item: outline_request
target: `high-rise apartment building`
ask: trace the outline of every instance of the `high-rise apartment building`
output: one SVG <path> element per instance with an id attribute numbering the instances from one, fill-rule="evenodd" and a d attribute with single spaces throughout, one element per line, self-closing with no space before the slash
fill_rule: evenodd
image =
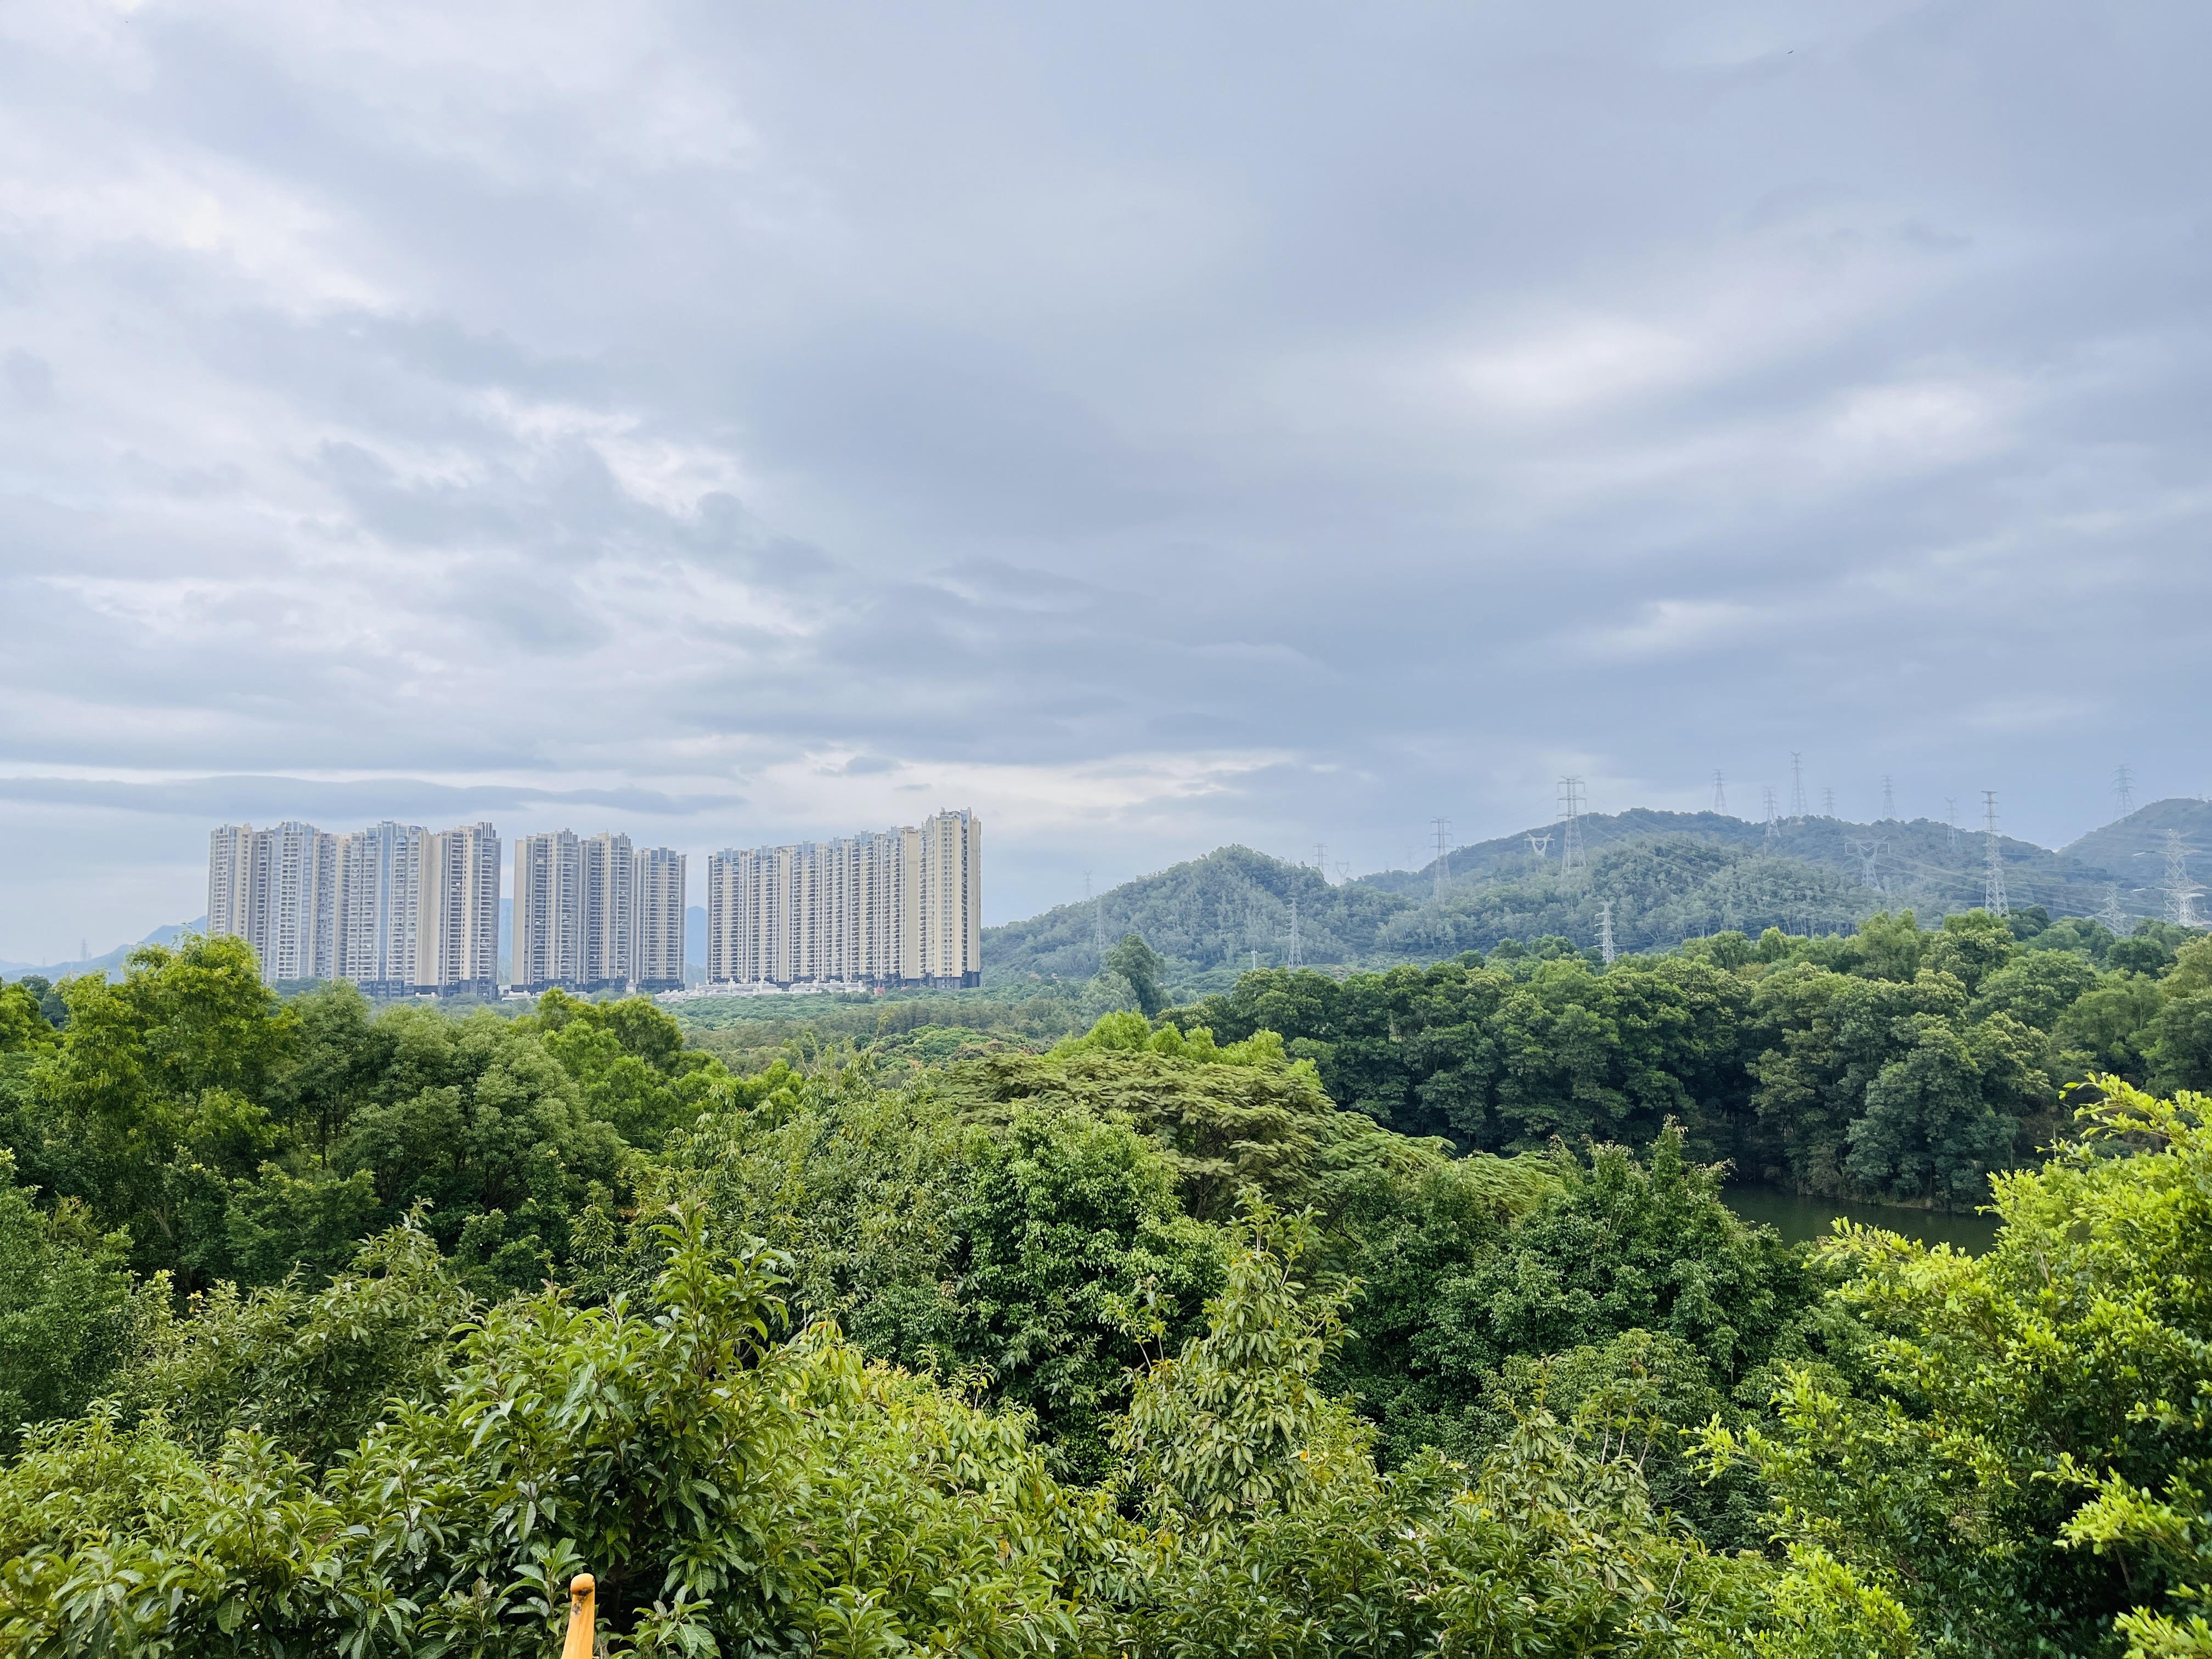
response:
<path id="1" fill-rule="evenodd" d="M 921 982 L 932 985 L 980 985 L 980 901 L 981 853 L 980 825 L 970 812 L 963 811 L 939 814 L 922 824 L 915 897 L 921 915 L 918 939 Z"/>
<path id="2" fill-rule="evenodd" d="M 708 860 L 707 978 L 713 982 L 787 985 L 822 981 L 957 986 L 980 984 L 981 823 L 969 811 L 937 813 L 921 824 L 823 842 L 719 853 Z"/>
<path id="3" fill-rule="evenodd" d="M 208 925 L 210 934 L 229 934 L 245 938 L 258 955 L 264 980 L 273 982 L 331 977 L 337 926 L 337 839 L 310 824 L 289 820 L 270 829 L 256 830 L 249 824 L 223 826 L 210 833 Z"/>
<path id="4" fill-rule="evenodd" d="M 686 895 L 684 856 L 665 848 L 635 849 L 628 836 L 609 832 L 585 839 L 563 830 L 522 837 L 515 844 L 512 982 L 515 990 L 532 994 L 556 988 L 572 991 L 680 989 L 684 983 L 684 915 Z"/>
<path id="5" fill-rule="evenodd" d="M 497 991 L 496 927 L 501 889 L 498 836 L 488 823 L 430 836 L 419 826 L 386 822 L 356 833 L 335 836 L 308 824 L 289 821 L 265 830 L 243 824 L 218 827 L 210 836 L 208 931 L 245 938 L 256 951 L 265 980 L 346 979 L 380 996 L 471 991 L 491 995 Z"/>
<path id="6" fill-rule="evenodd" d="M 572 991 L 582 988 L 585 975 L 586 917 L 583 847 L 573 832 L 561 831 L 521 836 L 515 841 L 514 856 L 512 984 L 516 990 L 538 994 L 556 987 Z"/>
<path id="7" fill-rule="evenodd" d="M 632 945 L 633 985 L 642 993 L 683 989 L 685 981 L 686 857 L 670 849 L 648 848 L 635 854 L 634 870 L 635 929 Z"/>
<path id="8" fill-rule="evenodd" d="M 589 991 L 629 988 L 640 978 L 636 965 L 639 921 L 638 895 L 640 862 L 645 855 L 635 853 L 628 835 L 603 833 L 580 842 L 583 897 L 583 942 L 580 963 L 580 988 Z"/>
<path id="9" fill-rule="evenodd" d="M 417 992 L 498 994 L 497 942 L 501 877 L 500 838 L 491 823 L 481 823 L 424 836 L 422 843 L 417 918 L 417 939 L 413 986 Z"/>
<path id="10" fill-rule="evenodd" d="M 337 926 L 331 976 L 355 982 L 370 995 L 389 997 L 409 994 L 415 988 L 422 848 L 426 833 L 422 827 L 386 821 L 371 828 L 337 837 Z"/>

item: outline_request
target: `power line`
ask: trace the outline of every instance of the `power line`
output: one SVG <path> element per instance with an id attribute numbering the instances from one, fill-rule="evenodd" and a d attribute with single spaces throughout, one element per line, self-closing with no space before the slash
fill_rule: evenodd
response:
<path id="1" fill-rule="evenodd" d="M 1808 805 L 1802 772 L 1802 754 L 1792 750 L 1791 762 L 1791 817 L 1802 823 L 1808 816 Z"/>
<path id="2" fill-rule="evenodd" d="M 2008 913 L 1997 830 L 1997 811 L 1995 790 L 1984 790 L 1985 806 L 1986 858 L 1984 908 L 1995 915 L 2006 916 Z"/>
<path id="3" fill-rule="evenodd" d="M 2124 818 L 2132 814 L 2135 805 L 2130 768 L 2124 762 L 2117 768 L 2114 775 L 2114 788 L 2118 817 Z"/>
<path id="4" fill-rule="evenodd" d="M 1563 878 L 1585 871 L 1586 864 L 1580 820 L 1585 805 L 1583 782 L 1578 777 L 1561 777 L 1559 787 L 1559 817 L 1563 827 L 1561 873 Z"/>
<path id="5" fill-rule="evenodd" d="M 1713 812 L 1721 815 L 1727 815 L 1729 811 L 1723 772 L 1717 769 L 1713 775 Z"/>

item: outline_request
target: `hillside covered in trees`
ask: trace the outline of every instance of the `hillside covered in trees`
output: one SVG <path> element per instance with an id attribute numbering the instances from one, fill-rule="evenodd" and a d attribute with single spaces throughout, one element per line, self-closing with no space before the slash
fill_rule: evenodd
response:
<path id="1" fill-rule="evenodd" d="M 2212 1333 L 2198 1289 L 2212 1272 L 2212 1139 L 2200 1094 L 2166 1103 L 2128 1079 L 2186 1091 L 2212 1062 L 2212 940 L 1966 915 L 1929 933 L 1890 917 L 1849 939 L 1728 936 L 1608 969 L 1555 943 L 1351 980 L 1267 970 L 1198 1006 L 1108 1015 L 1080 1036 L 941 1050 L 911 1024 L 718 1059 L 648 1003 L 543 999 L 526 1016 L 368 1006 L 346 986 L 277 997 L 238 941 L 190 939 L 38 994 L 0 985 L 0 1650 L 20 1653 L 543 1655 L 556 1638 L 570 1574 L 592 1572 L 613 1654 L 1414 1655 L 1870 1656 L 2195 1652 L 2210 1563 L 2194 1519 L 2207 1431 L 2183 1402 L 2212 1391 Z M 1996 1247 L 1972 1258 L 1860 1230 L 1808 1249 L 1731 1212 L 1710 1153 L 1730 1133 L 1854 1181 L 1870 1147 L 2001 1209 Z M 2048 1091 L 2090 1066 L 2077 1120 Z"/>
<path id="2" fill-rule="evenodd" d="M 1608 905 L 1615 945 L 1624 951 L 1662 950 L 1718 931 L 1843 933 L 1875 912 L 1909 908 L 1930 920 L 1981 905 L 1984 896 L 1986 837 L 1923 819 L 1861 825 L 1820 816 L 1763 825 L 1712 812 L 1686 814 L 1641 810 L 1582 818 L 1585 867 L 1562 871 L 1563 835 L 1556 824 L 1452 850 L 1440 894 L 1435 866 L 1331 883 L 1320 871 L 1233 846 L 1111 889 L 1093 900 L 985 931 L 986 981 L 1000 987 L 1034 978 L 1087 979 L 1100 969 L 1100 943 L 1134 932 L 1161 954 L 1169 983 L 1196 989 L 1223 989 L 1240 970 L 1291 963 L 1348 969 L 1429 962 L 1512 940 L 1555 935 L 1595 947 Z M 1997 842 L 2011 904 L 2058 917 L 2102 916 L 2124 931 L 2138 919 L 2163 916 L 2166 831 L 2212 872 L 2212 805 L 2179 799 L 2154 803 L 2057 852 L 2001 836 Z"/>

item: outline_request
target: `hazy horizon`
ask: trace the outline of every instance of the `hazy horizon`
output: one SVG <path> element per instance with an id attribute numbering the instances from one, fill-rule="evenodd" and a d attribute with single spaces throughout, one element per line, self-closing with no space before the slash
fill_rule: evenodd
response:
<path id="1" fill-rule="evenodd" d="M 1978 824 L 1982 789 L 1999 791 L 2005 833 L 2054 848 L 2115 817 L 2112 769 L 2130 764 L 2139 804 L 2212 784 L 2189 618 L 2212 598 L 2204 429 L 2212 408 L 2212 241 L 2197 178 L 2212 119 L 2197 89 L 2212 15 L 2173 3 L 2103 12 L 2049 5 L 1448 7 L 903 10 L 395 6 L 361 14 L 235 0 L 111 7 L 27 0 L 0 21 L 0 959 L 62 961 L 201 913 L 208 828 L 234 819 L 621 829 L 702 857 L 713 848 L 853 832 L 969 805 L 986 823 L 986 921 L 998 923 L 1231 842 L 1365 871 L 1425 863 L 1437 814 L 1464 844 L 1548 820 L 1562 773 L 1586 780 L 1589 811 L 1710 806 L 1716 768 L 1747 819 L 1802 750 L 1808 798 L 1869 820 L 1891 776 L 1899 813 Z"/>

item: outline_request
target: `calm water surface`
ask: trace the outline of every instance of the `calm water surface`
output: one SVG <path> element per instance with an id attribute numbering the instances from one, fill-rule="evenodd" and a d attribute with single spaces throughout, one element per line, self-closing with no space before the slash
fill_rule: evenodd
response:
<path id="1" fill-rule="evenodd" d="M 1942 1213 L 1909 1208 L 1853 1203 L 1804 1196 L 1779 1189 L 1753 1186 L 1728 1188 L 1723 1195 L 1729 1206 L 1747 1220 L 1773 1224 L 1785 1239 L 1795 1241 L 1829 1236 L 1832 1220 L 1839 1215 L 1857 1223 L 1894 1231 L 1928 1244 L 1947 1243 L 1976 1255 L 1985 1251 L 1994 1241 L 1998 1222 L 1994 1215 Z"/>

